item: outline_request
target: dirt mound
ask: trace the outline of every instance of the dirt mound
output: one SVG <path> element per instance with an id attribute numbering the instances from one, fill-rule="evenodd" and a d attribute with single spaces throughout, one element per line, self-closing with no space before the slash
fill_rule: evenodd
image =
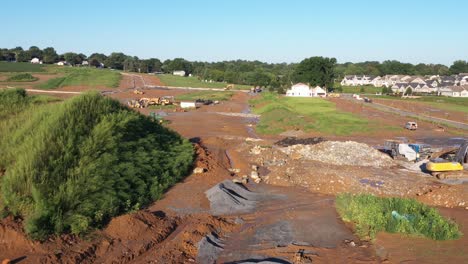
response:
<path id="1" fill-rule="evenodd" d="M 312 145 L 295 145 L 284 148 L 280 150 L 295 159 L 313 160 L 335 165 L 363 166 L 380 167 L 389 167 L 393 165 L 393 160 L 387 155 L 365 144 L 351 141 L 342 142 L 338 141 L 327 141 Z"/>
<path id="2" fill-rule="evenodd" d="M 317 144 L 321 142 L 325 141 L 325 139 L 321 137 L 303 138 L 289 137 L 287 137 L 277 142 L 274 144 L 283 147 L 287 147 L 289 146 L 301 144 L 302 145 L 312 145 Z"/>

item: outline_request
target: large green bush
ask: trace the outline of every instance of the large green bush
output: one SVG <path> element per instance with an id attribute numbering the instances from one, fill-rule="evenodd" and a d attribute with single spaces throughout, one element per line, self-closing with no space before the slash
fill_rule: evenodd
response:
<path id="1" fill-rule="evenodd" d="M 23 116 L 16 117 L 21 123 L 9 122 L 9 135 L 2 135 L 0 165 L 4 164 L 6 171 L 1 180 L 2 203 L 6 212 L 22 217 L 25 221 L 25 230 L 34 238 L 43 238 L 52 233 L 72 232 L 76 234 L 95 227 L 99 228 L 113 216 L 137 209 L 159 198 L 165 190 L 186 175 L 193 161 L 193 149 L 190 143 L 174 132 L 154 122 L 149 118 L 129 109 L 118 102 L 95 93 L 89 93 L 58 104 L 49 104 L 33 111 L 26 111 Z"/>
<path id="2" fill-rule="evenodd" d="M 336 207 L 341 217 L 346 221 L 355 223 L 357 234 L 363 237 L 375 238 L 376 234 L 381 231 L 393 233 L 402 233 L 423 236 L 437 240 L 458 239 L 461 235 L 456 223 L 442 217 L 437 210 L 412 199 L 394 198 L 383 198 L 370 195 L 365 195 L 339 194 L 336 199 Z"/>

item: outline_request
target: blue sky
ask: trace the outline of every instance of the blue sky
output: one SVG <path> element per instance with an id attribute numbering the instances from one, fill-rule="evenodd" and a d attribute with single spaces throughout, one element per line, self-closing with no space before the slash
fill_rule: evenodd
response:
<path id="1" fill-rule="evenodd" d="M 302 0 L 275 1 L 251 0 L 222 1 L 208 0 L 189 1 L 185 0 L 135 0 L 129 1 L 91 0 L 9 0 L 2 3 L 0 46 L 10 48 L 17 46 L 28 48 L 33 44 L 42 48 L 53 46 L 61 53 L 69 51 L 81 52 L 89 55 L 93 52 L 107 53 L 118 51 L 144 58 L 154 57 L 162 59 L 181 57 L 191 60 L 214 61 L 236 59 L 258 60 L 270 62 L 298 62 L 306 57 L 317 56 L 336 57 L 339 62 L 394 59 L 406 62 L 440 63 L 449 65 L 456 59 L 468 60 L 468 0 L 427 1 L 413 0 L 372 1 Z"/>

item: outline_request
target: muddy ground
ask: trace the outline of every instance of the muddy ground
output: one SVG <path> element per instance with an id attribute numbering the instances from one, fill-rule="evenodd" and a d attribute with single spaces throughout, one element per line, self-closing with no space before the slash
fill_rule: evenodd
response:
<path id="1" fill-rule="evenodd" d="M 284 136 L 261 136 L 254 133 L 255 119 L 241 114 L 248 112 L 248 100 L 253 96 L 239 91 L 230 101 L 185 112 L 168 112 L 169 126 L 194 142 L 197 150 L 197 160 L 194 167 L 203 168 L 203 173 L 194 173 L 168 191 L 161 200 L 138 212 L 114 218 L 104 230 L 96 231 L 83 237 L 66 236 L 54 237 L 42 243 L 29 241 L 21 228 L 20 220 L 8 218 L 0 222 L 0 259 L 18 260 L 14 263 L 215 263 L 257 263 L 265 259 L 273 263 L 462 263 L 468 261 L 467 236 L 463 236 L 461 240 L 436 242 L 426 239 L 381 233 L 374 242 L 362 241 L 353 234 L 352 227 L 341 221 L 334 207 L 334 196 L 341 192 L 366 192 L 378 195 L 410 197 L 441 208 L 442 213 L 456 221 L 464 234 L 468 234 L 468 188 L 467 184 L 447 185 L 423 173 L 411 170 L 398 163 L 386 168 L 332 165 L 289 156 L 273 144 Z M 420 122 L 420 130 L 412 132 L 401 129 L 361 135 L 342 137 L 315 134 L 330 140 L 352 140 L 376 146 L 383 143 L 384 139 L 403 136 L 415 140 L 446 145 L 457 140 L 458 135 L 440 131 L 432 124 Z M 345 100 L 333 99 L 339 109 L 361 115 L 380 123 L 400 126 L 409 120 L 402 117 L 349 103 Z M 132 93 L 133 85 L 138 86 L 138 78 L 124 76 L 121 86 L 108 95 L 123 102 L 139 97 Z M 252 173 L 252 165 L 258 166 L 259 184 L 251 180 L 243 187 L 231 182 Z M 188 92 L 184 90 L 145 89 L 145 96 L 175 95 Z M 69 87 L 62 90 L 81 91 L 81 87 Z M 157 83 L 157 77 L 151 76 L 147 81 Z M 146 114 L 155 110 L 139 109 Z M 251 150 L 261 148 L 260 154 Z"/>

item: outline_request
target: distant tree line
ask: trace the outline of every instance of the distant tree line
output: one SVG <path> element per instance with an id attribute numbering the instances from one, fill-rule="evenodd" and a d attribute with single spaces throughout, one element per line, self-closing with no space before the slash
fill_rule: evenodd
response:
<path id="1" fill-rule="evenodd" d="M 404 63 L 393 60 L 388 60 L 383 62 L 369 61 L 358 63 L 348 63 L 338 64 L 336 58 L 313 57 L 305 59 L 299 63 L 268 63 L 257 61 L 238 60 L 217 62 L 207 62 L 191 61 L 181 58 L 161 62 L 158 58 L 142 59 L 135 56 L 130 56 L 120 52 L 114 52 L 109 55 L 94 53 L 88 57 L 81 53 L 68 52 L 60 55 L 51 46 L 42 50 L 36 46 L 32 46 L 28 50 L 18 47 L 11 49 L 0 49 L 0 60 L 8 61 L 27 62 L 36 57 L 42 60 L 46 64 L 51 64 L 60 61 L 66 61 L 72 65 L 80 65 L 86 60 L 89 66 L 98 67 L 104 67 L 132 72 L 151 73 L 171 73 L 175 71 L 183 70 L 187 76 L 192 75 L 202 80 L 259 86 L 282 92 L 293 83 L 300 82 L 308 83 L 313 86 L 317 85 L 328 88 L 333 88 L 335 82 L 347 75 L 368 75 L 381 76 L 389 74 L 418 75 L 442 75 L 457 74 L 463 72 L 468 72 L 468 62 L 463 60 L 455 61 L 450 67 L 440 64 L 416 64 Z"/>
<path id="2" fill-rule="evenodd" d="M 342 64 L 338 64 L 335 70 L 337 76 L 341 78 L 347 75 L 367 75 L 380 76 L 396 74 L 407 75 L 447 75 L 463 73 L 468 73 L 468 61 L 460 60 L 455 61 L 450 67 L 440 64 L 426 64 L 420 63 L 415 65 L 410 63 L 404 63 L 394 60 L 388 60 L 381 63 L 376 61 L 369 61 L 358 63 L 353 63 L 349 62 Z"/>

